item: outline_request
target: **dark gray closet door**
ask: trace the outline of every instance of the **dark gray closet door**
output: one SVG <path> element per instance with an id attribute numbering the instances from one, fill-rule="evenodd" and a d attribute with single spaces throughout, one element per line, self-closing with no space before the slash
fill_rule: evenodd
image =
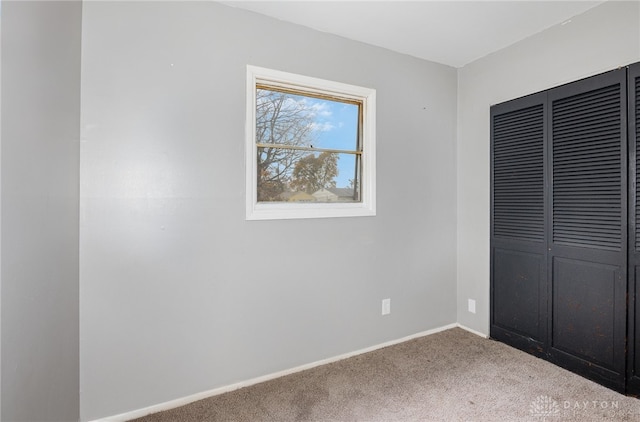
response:
<path id="1" fill-rule="evenodd" d="M 547 276 L 551 282 L 551 296 L 549 304 L 549 360 L 617 390 L 623 391 L 625 384 L 625 357 L 627 254 L 627 170 L 626 69 L 621 69 L 553 89 L 548 92 L 548 167 L 550 211 L 548 215 L 549 263 Z"/>
<path id="2" fill-rule="evenodd" d="M 627 393 L 640 396 L 640 309 L 638 301 L 640 294 L 640 189 L 637 178 L 640 171 L 640 64 L 635 64 L 628 69 L 628 109 L 629 157 L 629 281 L 629 292 L 628 299 L 629 303 L 628 320 L 629 327 L 628 348 Z"/>
<path id="3" fill-rule="evenodd" d="M 547 295 L 545 208 L 545 136 L 546 93 L 541 93 L 491 107 L 491 234 L 490 243 L 491 265 L 491 337 L 538 355 L 543 353 L 547 335 Z"/>

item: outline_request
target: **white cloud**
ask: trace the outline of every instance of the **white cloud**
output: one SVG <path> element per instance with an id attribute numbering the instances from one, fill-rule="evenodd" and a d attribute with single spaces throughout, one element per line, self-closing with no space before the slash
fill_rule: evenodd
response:
<path id="1" fill-rule="evenodd" d="M 310 127 L 314 131 L 327 132 L 332 130 L 336 128 L 335 127 L 331 122 L 313 122 Z"/>
<path id="2" fill-rule="evenodd" d="M 315 102 L 311 105 L 311 109 L 315 112 L 317 116 L 325 117 L 329 117 L 333 114 L 328 103 L 324 102 Z"/>

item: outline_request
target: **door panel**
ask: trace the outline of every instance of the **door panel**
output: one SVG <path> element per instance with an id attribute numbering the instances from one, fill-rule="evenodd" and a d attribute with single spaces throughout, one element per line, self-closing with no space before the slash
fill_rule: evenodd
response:
<path id="1" fill-rule="evenodd" d="M 624 390 L 625 366 L 626 291 L 627 191 L 626 97 L 625 82 L 626 72 L 622 69 L 570 84 L 549 91 L 549 177 L 551 181 L 549 198 L 551 202 L 548 225 L 550 242 L 548 275 L 552 286 L 549 356 L 552 361 L 618 390 Z"/>
<path id="2" fill-rule="evenodd" d="M 494 282 L 495 292 L 494 299 L 495 303 L 494 324 L 502 328 L 538 341 L 543 342 L 540 320 L 540 285 L 543 273 L 544 255 L 496 248 L 494 252 Z"/>
<path id="3" fill-rule="evenodd" d="M 615 370 L 614 332 L 615 294 L 616 281 L 620 274 L 620 267 L 564 258 L 555 258 L 553 265 L 554 292 L 553 301 L 553 334 L 552 343 L 555 348 L 592 362 L 608 369 Z"/>
<path id="4" fill-rule="evenodd" d="M 537 355 L 543 355 L 547 334 L 547 296 L 545 205 L 545 154 L 546 127 L 544 123 L 546 93 L 523 98 L 496 106 L 491 108 L 491 289 L 491 336 L 513 346 Z"/>
<path id="5" fill-rule="evenodd" d="M 640 265 L 635 265 L 630 271 L 633 276 L 630 277 L 629 290 L 629 327 L 628 350 L 628 364 L 627 393 L 636 396 L 640 396 L 640 359 L 637 355 L 640 348 L 640 336 L 638 330 L 640 326 L 640 313 L 638 309 L 637 299 L 638 295 L 638 287 L 640 283 Z M 633 251 L 630 255 L 634 261 L 638 262 L 637 251 Z"/>
<path id="6" fill-rule="evenodd" d="M 640 64 L 631 65 L 628 71 L 628 109 L 629 157 L 629 179 L 630 183 L 629 196 L 629 252 L 628 256 L 629 262 L 629 301 L 628 322 L 629 326 L 628 353 L 627 390 L 629 394 L 640 395 L 640 349 L 640 311 L 638 302 L 639 298 L 640 276 L 640 185 L 636 179 L 640 173 L 640 143 L 638 138 L 640 131 Z"/>

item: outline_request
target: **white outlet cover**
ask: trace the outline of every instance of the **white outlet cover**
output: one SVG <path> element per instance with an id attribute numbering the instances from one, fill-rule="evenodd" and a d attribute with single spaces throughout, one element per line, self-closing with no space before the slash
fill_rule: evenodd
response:
<path id="1" fill-rule="evenodd" d="M 472 299 L 468 299 L 468 311 L 471 313 L 476 313 L 476 301 Z"/>
<path id="2" fill-rule="evenodd" d="M 385 315 L 390 314 L 391 310 L 390 309 L 390 299 L 383 299 L 382 302 L 382 315 Z"/>

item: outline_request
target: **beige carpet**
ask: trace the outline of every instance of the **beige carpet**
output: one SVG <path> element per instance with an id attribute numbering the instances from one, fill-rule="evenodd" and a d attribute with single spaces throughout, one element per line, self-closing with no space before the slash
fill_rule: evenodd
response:
<path id="1" fill-rule="evenodd" d="M 466 421 L 640 421 L 640 400 L 624 396 L 546 362 L 498 342 L 482 338 L 461 329 L 453 329 L 277 379 L 193 403 L 183 407 L 137 419 L 144 422 L 175 421 L 235 421 Z"/>

